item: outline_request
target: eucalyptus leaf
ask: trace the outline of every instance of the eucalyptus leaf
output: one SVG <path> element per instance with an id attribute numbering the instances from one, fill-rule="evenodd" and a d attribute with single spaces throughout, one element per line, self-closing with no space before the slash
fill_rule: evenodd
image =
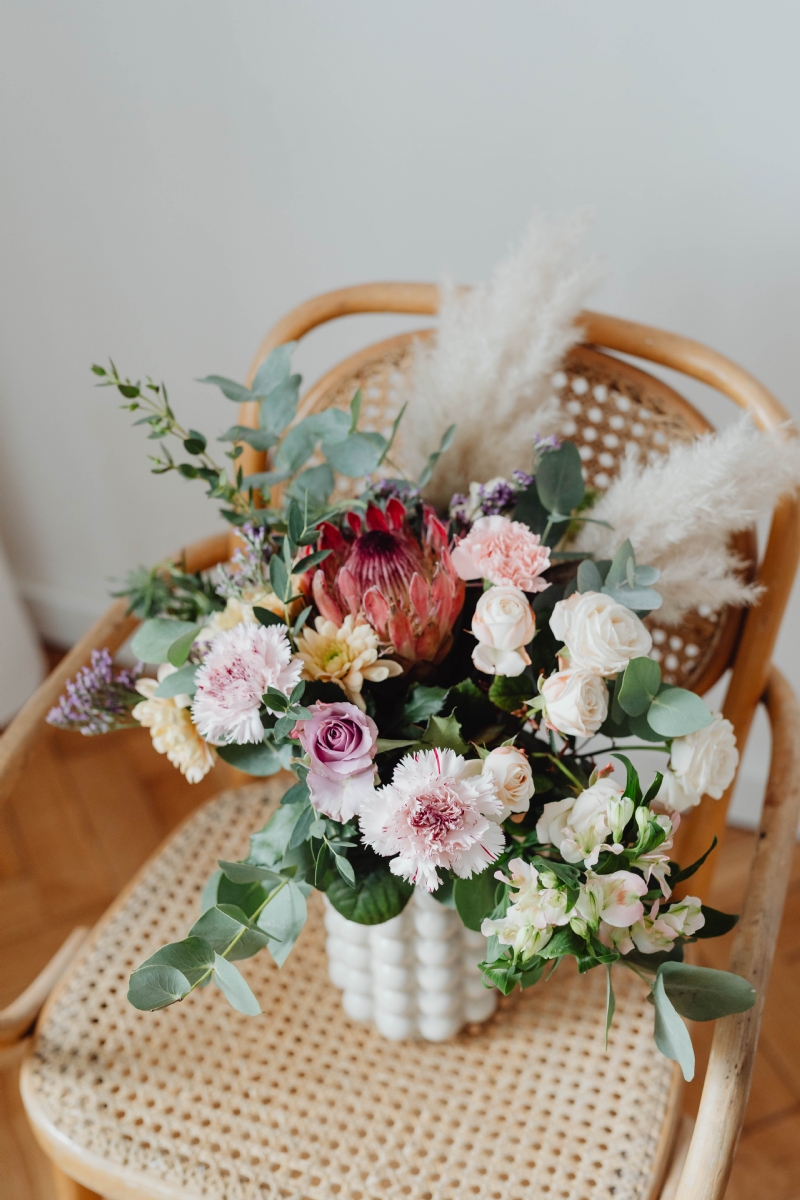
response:
<path id="1" fill-rule="evenodd" d="M 169 663 L 177 668 L 181 668 L 186 661 L 192 648 L 195 639 L 200 630 L 201 626 L 198 624 L 188 630 L 173 642 L 168 649 L 167 655 Z"/>
<path id="2" fill-rule="evenodd" d="M 290 879 L 273 897 L 258 917 L 258 927 L 268 934 L 270 938 L 268 949 L 277 965 L 282 966 L 304 926 L 307 918 L 306 898 L 296 883 Z"/>
<path id="3" fill-rule="evenodd" d="M 237 404 L 247 403 L 256 399 L 255 395 L 245 386 L 224 377 L 216 375 L 212 375 L 196 380 L 201 383 L 218 386 L 226 397 Z"/>
<path id="4" fill-rule="evenodd" d="M 200 907 L 201 914 L 216 906 L 218 899 L 218 894 L 219 884 L 222 877 L 222 871 L 217 869 L 210 877 L 204 886 L 201 894 Z"/>
<path id="5" fill-rule="evenodd" d="M 614 588 L 627 581 L 627 563 L 632 558 L 635 566 L 635 556 L 630 540 L 626 539 L 618 549 L 607 572 L 604 583 L 607 588 Z"/>
<path id="6" fill-rule="evenodd" d="M 707 1021 L 748 1010 L 756 1004 L 757 992 L 747 980 L 736 974 L 681 962 L 668 962 L 659 966 L 658 973 L 666 993 L 677 1012 L 689 1019 L 697 1021 Z"/>
<path id="7" fill-rule="evenodd" d="M 425 487 L 430 480 L 436 465 L 439 459 L 451 446 L 455 435 L 456 427 L 453 423 L 445 432 L 440 443 L 438 450 L 430 454 L 427 462 L 417 481 L 417 486 L 421 488 Z"/>
<path id="8" fill-rule="evenodd" d="M 260 406 L 260 421 L 262 428 L 270 434 L 277 435 L 283 432 L 293 419 L 296 413 L 298 404 L 301 375 L 292 375 L 280 383 L 266 395 L 262 398 Z"/>
<path id="9" fill-rule="evenodd" d="M 666 1057 L 679 1063 L 686 1082 L 693 1080 L 695 1067 L 695 1058 L 690 1036 L 684 1023 L 665 992 L 664 979 L 661 973 L 666 965 L 682 965 L 680 964 L 665 964 L 660 967 L 653 986 L 652 995 L 655 1008 L 655 1022 L 654 1035 L 657 1047 Z"/>
<path id="10" fill-rule="evenodd" d="M 256 429 L 240 425 L 233 425 L 216 440 L 221 442 L 244 443 L 259 451 L 265 451 L 270 449 L 276 444 L 278 439 L 276 435 L 266 430 L 260 428 Z"/>
<path id="11" fill-rule="evenodd" d="M 713 719 L 712 714 L 701 698 L 691 691 L 677 687 L 665 687 L 660 691 L 651 704 L 647 712 L 647 721 L 652 729 L 663 736 L 671 738 L 685 736 L 709 725 Z"/>
<path id="12" fill-rule="evenodd" d="M 357 432 L 349 435 L 343 442 L 323 442 L 322 451 L 333 470 L 344 476 L 355 478 L 368 474 L 376 468 L 386 446 L 386 441 L 380 434 Z"/>
<path id="13" fill-rule="evenodd" d="M 663 599 L 660 593 L 650 587 L 629 587 L 626 583 L 615 587 L 603 586 L 602 592 L 608 595 L 616 602 L 636 612 L 644 612 L 653 611 L 661 607 Z"/>
<path id="14" fill-rule="evenodd" d="M 266 935 L 253 927 L 245 913 L 236 905 L 219 903 L 212 908 L 206 910 L 190 929 L 190 935 L 204 939 L 214 951 L 220 953 L 226 951 L 234 939 L 241 934 L 236 944 L 227 956 L 232 960 L 250 957 L 263 948 L 267 942 Z"/>
<path id="15" fill-rule="evenodd" d="M 197 665 L 191 664 L 184 667 L 165 677 L 155 691 L 154 696 L 158 698 L 167 698 L 179 695 L 193 695 L 196 689 L 195 684 L 195 676 L 198 669 Z"/>
<path id="16" fill-rule="evenodd" d="M 168 654 L 174 643 L 191 631 L 195 636 L 200 627 L 196 623 L 168 618 L 152 618 L 143 622 L 131 641 L 131 652 L 143 662 L 153 664 L 165 663 L 169 661 Z"/>
<path id="17" fill-rule="evenodd" d="M 279 806 L 262 829 L 251 835 L 249 858 L 260 865 L 271 867 L 280 862 L 291 847 L 294 830 L 304 811 L 294 804 Z M 316 814 L 312 808 L 312 813 Z"/>
<path id="18" fill-rule="evenodd" d="M 216 953 L 214 961 L 213 979 L 231 1005 L 238 1011 L 245 1015 L 252 1016 L 259 1015 L 262 1011 L 258 1001 L 244 978 L 235 966 L 226 959 Z"/>
<path id="19" fill-rule="evenodd" d="M 127 998 L 132 1007 L 145 1011 L 152 1011 L 166 1007 L 184 997 L 190 989 L 190 983 L 178 968 L 166 965 L 155 964 L 141 966 L 131 974 Z"/>
<path id="20" fill-rule="evenodd" d="M 628 715 L 636 717 L 645 714 L 658 693 L 661 682 L 661 671 L 658 663 L 647 657 L 642 656 L 630 660 L 625 669 L 621 684 L 617 690 L 619 704 Z"/>
<path id="21" fill-rule="evenodd" d="M 306 494 L 310 501 L 319 504 L 326 504 L 334 487 L 335 481 L 333 471 L 327 463 L 305 469 L 295 478 L 287 490 L 288 495 L 304 503 Z"/>
<path id="22" fill-rule="evenodd" d="M 290 342 L 279 346 L 272 350 L 265 360 L 259 367 L 253 380 L 252 390 L 255 395 L 266 396 L 289 376 L 291 368 L 291 355 L 297 342 Z"/>
<path id="23" fill-rule="evenodd" d="M 314 452 L 318 439 L 313 429 L 309 427 L 306 419 L 293 426 L 284 437 L 275 455 L 275 466 L 277 470 L 294 474 L 300 467 L 304 465 Z"/>
<path id="24" fill-rule="evenodd" d="M 201 937 L 191 936 L 179 942 L 168 944 L 155 952 L 142 966 L 163 965 L 172 967 L 181 972 L 190 985 L 197 985 L 199 981 L 213 965 L 214 953 L 208 942 Z"/>
<path id="25" fill-rule="evenodd" d="M 559 449 L 551 451 L 542 456 L 536 475 L 536 485 L 539 497 L 545 508 L 551 513 L 570 514 L 582 502 L 585 492 L 581 460 L 577 447 L 572 442 L 563 442 Z"/>
<path id="26" fill-rule="evenodd" d="M 282 877 L 275 871 L 268 867 L 250 862 L 229 862 L 219 859 L 219 866 L 226 877 L 234 883 L 241 884 L 267 881 L 274 886 L 283 882 Z"/>
<path id="27" fill-rule="evenodd" d="M 286 745 L 276 748 L 269 740 L 261 743 L 223 746 L 217 747 L 217 753 L 227 763 L 248 774 L 258 777 L 272 776 L 282 770 L 292 769 L 292 745 Z"/>
<path id="28" fill-rule="evenodd" d="M 603 585 L 603 580 L 599 571 L 595 563 L 590 559 L 585 559 L 579 563 L 577 575 L 577 589 L 579 593 L 592 592 L 600 592 Z"/>

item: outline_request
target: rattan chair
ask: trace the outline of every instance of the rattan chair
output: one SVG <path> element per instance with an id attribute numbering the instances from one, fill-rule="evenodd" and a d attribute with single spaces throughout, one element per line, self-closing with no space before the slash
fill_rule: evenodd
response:
<path id="1" fill-rule="evenodd" d="M 743 747 L 757 703 L 765 703 L 773 727 L 772 766 L 744 912 L 733 942 L 730 967 L 754 982 L 761 999 L 752 1011 L 717 1022 L 698 1118 L 690 1144 L 680 1145 L 680 1084 L 676 1069 L 652 1047 L 652 1014 L 638 979 L 621 980 L 608 1054 L 603 1049 L 603 980 L 560 973 L 546 986 L 507 999 L 488 1024 L 467 1029 L 449 1044 L 393 1044 L 346 1018 L 325 975 L 321 906 L 316 905 L 297 949 L 281 972 L 263 955 L 244 966 L 266 1014 L 256 1021 L 236 1014 L 213 989 L 193 995 L 191 1015 L 180 1005 L 151 1015 L 133 1010 L 125 1000 L 127 974 L 155 946 L 181 936 L 192 920 L 200 887 L 218 857 L 236 859 L 282 789 L 280 778 L 224 793 L 195 813 L 149 861 L 80 948 L 78 936 L 16 1006 L 0 1017 L 0 1036 L 8 1042 L 31 1024 L 67 959 L 74 960 L 44 1004 L 21 1071 L 23 1098 L 35 1135 L 54 1165 L 61 1200 L 100 1195 L 113 1200 L 280 1197 L 408 1200 L 520 1200 L 524 1197 L 713 1200 L 723 1195 L 744 1115 L 762 1010 L 788 877 L 800 799 L 800 710 L 786 682 L 769 661 L 800 553 L 800 504 L 786 497 L 775 510 L 765 556 L 757 567 L 754 537 L 742 537 L 740 546 L 766 590 L 762 602 L 747 613 L 692 614 L 680 629 L 662 630 L 651 620 L 666 679 L 704 691 L 733 667 L 724 708 Z M 760 384 L 728 360 L 688 339 L 588 311 L 583 315 L 586 343 L 571 351 L 552 385 L 563 395 L 564 433 L 580 443 L 589 482 L 602 489 L 614 475 L 629 440 L 654 455 L 709 428 L 702 416 L 672 388 L 608 351 L 661 363 L 712 385 L 769 429 L 785 422 L 786 412 Z M 336 367 L 306 394 L 301 413 L 348 403 L 357 384 L 364 389 L 364 414 L 381 430 L 393 416 L 395 382 L 407 366 L 413 339 L 422 331 L 370 346 Z M 287 315 L 263 341 L 250 376 L 272 348 L 345 314 L 382 311 L 435 315 L 439 292 L 430 284 L 373 284 L 318 296 Z M 119 647 L 136 625 L 119 601 L 47 679 L 0 741 L 0 787 L 15 784 L 49 707 L 94 646 Z M 684 825 L 683 857 L 691 862 L 724 827 L 727 799 L 703 804 Z M 230 556 L 229 536 L 221 534 L 186 550 L 188 569 L 206 568 Z M 247 449 L 245 471 L 264 469 L 258 455 Z M 693 882 L 693 891 L 708 886 L 710 861 Z"/>

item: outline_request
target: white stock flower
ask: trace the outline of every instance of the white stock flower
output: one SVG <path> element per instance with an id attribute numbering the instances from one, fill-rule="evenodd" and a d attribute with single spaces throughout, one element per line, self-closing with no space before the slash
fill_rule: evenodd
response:
<path id="1" fill-rule="evenodd" d="M 587 867 L 594 866 L 603 847 L 619 853 L 622 848 L 619 843 L 623 830 L 633 814 L 633 802 L 622 795 L 624 790 L 611 779 L 601 778 L 577 796 L 546 804 L 536 828 L 537 837 L 540 843 L 553 843 L 566 861 L 572 863 L 584 862 Z M 606 844 L 611 835 L 614 844 Z"/>
<path id="2" fill-rule="evenodd" d="M 668 810 L 681 813 L 697 805 L 705 794 L 719 800 L 734 778 L 739 759 L 733 727 L 729 721 L 716 713 L 712 722 L 701 730 L 673 740 L 669 766 L 659 798 Z"/>
<path id="3" fill-rule="evenodd" d="M 648 891 L 647 885 L 641 876 L 624 870 L 604 875 L 597 875 L 588 871 L 585 883 L 581 884 L 576 906 L 578 912 L 592 929 L 597 929 L 601 921 L 612 927 L 625 928 L 634 924 L 644 916 L 644 909 L 640 898 Z"/>
<path id="4" fill-rule="evenodd" d="M 612 677 L 623 671 L 631 659 L 648 655 L 652 645 L 651 635 L 636 614 L 604 593 L 591 592 L 576 593 L 555 605 L 550 621 L 550 628 L 554 636 L 562 641 L 567 648 L 572 666 L 587 672 Z"/>
<path id="5" fill-rule="evenodd" d="M 394 771 L 391 783 L 364 800 L 361 807 L 360 822 L 363 840 L 380 855 L 391 856 L 390 871 L 434 891 L 441 883 L 436 868 L 451 869 L 462 879 L 481 871 L 501 853 L 505 844 L 505 836 L 498 822 L 502 811 L 493 774 L 467 774 L 465 760 L 450 749 L 434 749 L 404 756 Z"/>
<path id="6" fill-rule="evenodd" d="M 484 673 L 508 676 L 519 676 L 531 661 L 524 647 L 531 641 L 535 633 L 535 616 L 526 596 L 520 589 L 509 586 L 493 586 L 483 593 L 478 602 L 472 622 L 472 633 L 479 641 L 472 654 L 474 665 Z"/>
<path id="7" fill-rule="evenodd" d="M 602 676 L 590 674 L 574 667 L 554 672 L 542 685 L 541 692 L 546 704 L 545 712 L 547 722 L 563 735 L 585 737 L 595 734 L 608 716 L 608 690 Z"/>
<path id="8" fill-rule="evenodd" d="M 480 929 L 485 938 L 495 934 L 501 944 L 512 946 L 516 955 L 525 961 L 540 952 L 550 939 L 554 928 L 566 924 L 570 919 L 567 913 L 568 898 L 565 890 L 558 886 L 558 881 L 552 872 L 538 872 L 536 868 L 520 859 L 513 859 L 507 864 L 512 877 L 508 880 L 499 871 L 496 876 L 517 890 L 505 915 L 498 919 L 485 918 Z"/>
<path id="9" fill-rule="evenodd" d="M 678 937 L 690 937 L 705 925 L 705 918 L 701 910 L 701 901 L 695 897 L 687 896 L 680 901 L 671 905 L 665 912 L 659 913 L 657 901 L 649 915 L 645 915 L 634 924 L 630 932 L 634 944 L 641 953 L 650 954 L 670 950 Z"/>

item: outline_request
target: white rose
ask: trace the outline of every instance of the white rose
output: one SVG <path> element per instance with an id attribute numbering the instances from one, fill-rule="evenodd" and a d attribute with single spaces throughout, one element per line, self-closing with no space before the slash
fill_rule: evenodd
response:
<path id="1" fill-rule="evenodd" d="M 572 667 L 611 678 L 623 671 L 631 659 L 648 655 L 652 645 L 651 635 L 636 614 L 604 593 L 588 592 L 582 594 L 576 593 L 555 605 L 550 621 L 551 632 L 567 647 Z"/>
<path id="2" fill-rule="evenodd" d="M 683 812 L 699 803 L 704 794 L 719 800 L 735 776 L 739 758 L 732 724 L 720 714 L 715 714 L 712 722 L 701 730 L 673 740 L 669 767 L 659 798 L 670 811 Z"/>
<path id="3" fill-rule="evenodd" d="M 546 718 L 560 734 L 583 737 L 595 734 L 608 716 L 608 692 L 603 677 L 571 668 L 553 673 L 543 684 L 541 691 L 546 703 Z"/>
<path id="4" fill-rule="evenodd" d="M 529 602 L 521 590 L 510 586 L 495 586 L 484 592 L 478 602 L 472 624 L 472 631 L 478 642 L 472 656 L 475 666 L 484 673 L 510 676 L 520 675 L 531 660 L 524 648 L 532 639 L 535 632 L 535 618 Z"/>
<path id="5" fill-rule="evenodd" d="M 514 746 L 503 746 L 491 751 L 482 764 L 482 774 L 492 776 L 497 784 L 498 797 L 505 809 L 500 820 L 505 820 L 510 813 L 523 813 L 528 810 L 534 790 L 531 767 L 526 755 Z"/>
<path id="6" fill-rule="evenodd" d="M 632 942 L 641 953 L 649 954 L 670 950 L 678 936 L 690 937 L 705 924 L 705 918 L 701 910 L 701 901 L 695 897 L 688 896 L 670 906 L 668 910 L 655 916 L 646 915 L 631 928 Z"/>

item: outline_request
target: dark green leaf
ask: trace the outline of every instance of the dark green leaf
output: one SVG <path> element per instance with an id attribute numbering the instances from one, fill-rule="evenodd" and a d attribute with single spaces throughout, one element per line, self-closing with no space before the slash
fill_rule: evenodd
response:
<path id="1" fill-rule="evenodd" d="M 620 753 L 612 753 L 612 756 L 622 763 L 626 771 L 626 786 L 624 792 L 624 796 L 633 800 L 634 804 L 638 804 L 642 797 L 642 793 L 637 770 L 628 758 L 624 755 Z"/>
<path id="2" fill-rule="evenodd" d="M 494 676 L 488 695 L 491 702 L 498 708 L 506 712 L 515 712 L 524 708 L 526 700 L 530 699 L 536 695 L 536 686 L 534 681 L 527 673 L 516 676 Z"/>
<path id="3" fill-rule="evenodd" d="M 468 750 L 468 746 L 462 738 L 460 725 L 455 716 L 445 717 L 434 715 L 429 718 L 427 726 L 419 744 L 422 749 L 430 748 L 451 749 L 459 754 L 463 754 Z"/>
<path id="4" fill-rule="evenodd" d="M 154 964 L 142 966 L 133 972 L 130 978 L 127 997 L 132 1006 L 140 1010 L 151 1011 L 163 1008 L 181 999 L 188 993 L 190 986 L 189 982 L 179 970 L 171 966 Z"/>
<path id="5" fill-rule="evenodd" d="M 547 959 L 559 958 L 569 954 L 579 958 L 585 955 L 586 951 L 585 941 L 571 929 L 569 924 L 557 929 L 547 945 L 538 951 L 540 957 Z"/>
<path id="6" fill-rule="evenodd" d="M 261 1013 L 261 1008 L 256 998 L 244 978 L 233 964 L 216 953 L 214 963 L 213 980 L 223 993 L 228 1001 L 237 1011 L 249 1016 L 254 1016 Z"/>
<path id="7" fill-rule="evenodd" d="M 623 675 L 621 684 L 618 688 L 619 704 L 628 715 L 635 717 L 645 713 L 657 695 L 661 682 L 661 671 L 658 663 L 647 657 L 638 657 L 629 661 Z"/>
<path id="8" fill-rule="evenodd" d="M 298 815 L 296 823 L 292 831 L 290 840 L 287 849 L 293 849 L 297 847 L 308 838 L 312 826 L 315 822 L 318 816 L 317 812 L 309 802 L 301 811 Z M 306 794 L 308 797 L 308 789 L 306 786 Z"/>
<path id="9" fill-rule="evenodd" d="M 536 476 L 536 484 L 540 500 L 548 511 L 568 515 L 583 501 L 585 489 L 580 456 L 576 446 L 570 442 L 564 442 L 558 450 L 551 451 L 544 455 L 539 464 Z"/>
<path id="10" fill-rule="evenodd" d="M 749 1010 L 756 1003 L 757 993 L 748 981 L 736 974 L 677 962 L 668 962 L 659 967 L 658 976 L 673 1006 L 682 1015 L 695 1021 L 706 1021 Z"/>
<path id="11" fill-rule="evenodd" d="M 281 625 L 285 627 L 286 623 L 285 619 L 268 609 L 258 606 L 254 606 L 253 610 L 254 614 L 261 625 L 267 626 L 274 625 Z"/>
<path id="12" fill-rule="evenodd" d="M 448 689 L 440 687 L 417 685 L 411 689 L 401 714 L 401 721 L 404 725 L 420 723 L 427 718 L 440 712 L 448 693 Z"/>
<path id="13" fill-rule="evenodd" d="M 168 660 L 170 664 L 178 668 L 182 667 L 188 657 L 195 639 L 200 629 L 200 625 L 196 625 L 173 642 L 170 646 L 167 653 Z"/>
<path id="14" fill-rule="evenodd" d="M 694 936 L 700 939 L 712 938 L 725 935 L 733 929 L 739 920 L 739 915 L 725 913 L 705 905 L 701 905 L 702 911 L 705 918 L 705 923 L 703 927 L 695 932 Z"/>
<path id="15" fill-rule="evenodd" d="M 689 878 L 695 874 L 703 864 L 719 842 L 715 834 L 709 848 L 703 855 L 688 867 L 670 875 L 670 882 L 673 887 L 679 882 Z"/>
<path id="16" fill-rule="evenodd" d="M 522 973 L 507 960 L 503 959 L 491 964 L 481 964 L 481 969 L 484 977 L 491 985 L 495 987 L 505 996 L 509 995 L 520 981 Z"/>
<path id="17" fill-rule="evenodd" d="M 416 744 L 416 740 L 402 739 L 388 739 L 378 738 L 376 744 L 376 753 L 383 753 L 403 749 Z"/>
<path id="18" fill-rule="evenodd" d="M 316 702 L 327 703 L 333 703 L 345 699 L 345 692 L 334 683 L 316 681 L 307 681 L 303 698 L 307 706 Z"/>
<path id="19" fill-rule="evenodd" d="M 276 554 L 270 559 L 269 569 L 271 585 L 275 593 L 282 601 L 286 599 L 289 593 L 289 575 L 284 561 L 282 557 Z"/>
<path id="20" fill-rule="evenodd" d="M 541 536 L 548 522 L 548 513 L 539 498 L 535 480 L 518 496 L 513 515 L 514 520 L 524 523 L 534 532 Z"/>
<path id="21" fill-rule="evenodd" d="M 413 885 L 394 875 L 384 866 L 357 879 L 355 888 L 350 887 L 345 881 L 337 877 L 327 889 L 327 897 L 337 911 L 349 920 L 368 925 L 380 924 L 399 914 L 404 908 L 413 893 Z"/>
<path id="22" fill-rule="evenodd" d="M 258 744 L 229 745 L 217 747 L 218 755 L 226 762 L 247 774 L 260 777 L 273 775 L 282 770 L 290 769 L 292 762 L 292 747 L 288 744 L 277 749 L 269 740 Z"/>
<path id="23" fill-rule="evenodd" d="M 655 1025 L 654 1034 L 657 1047 L 667 1057 L 679 1063 L 685 1080 L 689 1081 L 694 1077 L 695 1057 L 689 1033 L 666 993 L 661 971 L 665 969 L 662 965 L 655 980 L 652 992 L 655 1009 Z"/>
<path id="24" fill-rule="evenodd" d="M 489 917 L 494 909 L 498 883 L 490 866 L 469 878 L 456 878 L 453 887 L 453 896 L 456 908 L 462 921 L 467 928 L 479 932 L 483 919 Z"/>
<path id="25" fill-rule="evenodd" d="M 628 723 L 631 733 L 642 740 L 652 742 L 663 742 L 663 736 L 652 729 L 648 721 L 645 713 L 637 717 L 628 718 Z"/>
<path id="26" fill-rule="evenodd" d="M 300 559 L 296 565 L 298 570 L 305 571 L 316 566 L 327 558 L 331 553 L 331 549 L 323 549 L 312 552 L 311 554 Z"/>
<path id="27" fill-rule="evenodd" d="M 652 729 L 666 738 L 685 736 L 705 727 L 712 722 L 713 716 L 701 698 L 691 691 L 677 687 L 665 687 L 654 699 L 647 713 L 647 719 Z"/>

